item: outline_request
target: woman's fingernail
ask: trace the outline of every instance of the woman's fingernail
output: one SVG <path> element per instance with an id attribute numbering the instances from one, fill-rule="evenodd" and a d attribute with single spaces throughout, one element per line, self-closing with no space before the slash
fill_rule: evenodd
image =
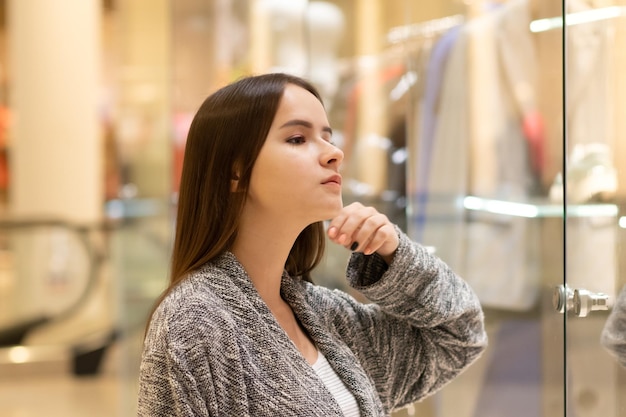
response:
<path id="1" fill-rule="evenodd" d="M 351 246 L 350 245 L 350 250 L 354 251 L 355 250 L 356 250 L 359 245 L 358 242 L 353 242 Z"/>
<path id="2" fill-rule="evenodd" d="M 334 238 L 336 236 L 337 232 L 337 228 L 335 227 L 330 227 L 328 230 L 328 234 L 330 238 Z"/>

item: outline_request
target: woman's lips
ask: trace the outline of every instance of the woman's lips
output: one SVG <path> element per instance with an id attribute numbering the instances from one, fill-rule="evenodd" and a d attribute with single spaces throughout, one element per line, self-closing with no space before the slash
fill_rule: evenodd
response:
<path id="1" fill-rule="evenodd" d="M 340 185 L 342 184 L 342 177 L 339 175 L 333 175 L 322 182 L 323 184 L 327 184 L 332 183 Z"/>

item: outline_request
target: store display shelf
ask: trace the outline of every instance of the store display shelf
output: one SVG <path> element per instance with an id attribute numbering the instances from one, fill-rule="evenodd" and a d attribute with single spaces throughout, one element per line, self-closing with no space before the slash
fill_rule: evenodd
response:
<path id="1" fill-rule="evenodd" d="M 463 207 L 468 210 L 477 211 L 516 217 L 535 218 L 566 217 L 616 217 L 619 212 L 618 206 L 614 204 L 570 204 L 566 207 L 561 203 L 556 203 L 536 201 L 530 202 L 518 202 L 484 198 L 473 196 L 467 196 L 463 198 Z"/>

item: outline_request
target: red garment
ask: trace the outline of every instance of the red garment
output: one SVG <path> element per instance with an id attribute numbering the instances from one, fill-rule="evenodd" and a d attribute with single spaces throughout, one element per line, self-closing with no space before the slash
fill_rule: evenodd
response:
<path id="1" fill-rule="evenodd" d="M 535 174 L 541 174 L 545 161 L 545 127 L 542 115 L 539 111 L 534 110 L 524 114 L 522 122 L 522 129 L 527 141 L 529 149 L 529 155 L 532 169 Z"/>

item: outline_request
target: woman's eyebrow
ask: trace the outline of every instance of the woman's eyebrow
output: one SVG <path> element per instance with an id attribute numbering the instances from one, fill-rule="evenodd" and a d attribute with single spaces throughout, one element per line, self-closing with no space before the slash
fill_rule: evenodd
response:
<path id="1" fill-rule="evenodd" d="M 281 129 L 286 127 L 295 126 L 302 126 L 311 129 L 313 128 L 313 124 L 308 121 L 300 119 L 292 119 L 280 126 Z M 332 135 L 332 130 L 329 126 L 325 126 L 321 129 L 326 132 L 327 132 Z"/>

